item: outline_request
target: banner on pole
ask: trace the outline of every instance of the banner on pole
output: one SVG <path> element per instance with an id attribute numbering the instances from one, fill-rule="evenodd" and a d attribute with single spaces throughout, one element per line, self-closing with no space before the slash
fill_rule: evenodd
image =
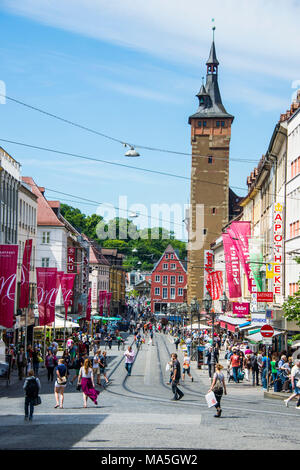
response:
<path id="1" fill-rule="evenodd" d="M 90 287 L 89 289 L 88 298 L 86 310 L 86 320 L 89 321 L 91 320 L 91 312 L 92 308 L 91 301 L 91 293 L 92 289 Z"/>
<path id="2" fill-rule="evenodd" d="M 57 293 L 57 268 L 36 268 L 37 278 L 37 294 L 39 317 L 39 322 L 40 326 L 44 326 L 49 324 L 53 322 L 55 318 L 55 304 Z"/>
<path id="3" fill-rule="evenodd" d="M 222 294 L 223 290 L 223 275 L 222 271 L 214 271 L 209 274 L 210 282 L 210 294 L 212 298 L 212 300 L 218 300 Z"/>
<path id="4" fill-rule="evenodd" d="M 18 245 L 0 245 L 0 325 L 6 328 L 13 328 L 16 283 L 16 279 L 18 255 Z"/>
<path id="5" fill-rule="evenodd" d="M 22 265 L 21 270 L 21 279 L 20 290 L 19 307 L 20 309 L 29 307 L 30 283 L 30 265 L 32 249 L 32 245 L 33 239 L 27 239 L 25 243 Z"/>
<path id="6" fill-rule="evenodd" d="M 254 279 L 250 267 L 249 260 L 250 262 L 249 247 L 249 240 L 251 233 L 251 221 L 237 221 L 232 223 L 230 227 L 227 231 L 231 238 L 237 250 L 237 253 L 242 266 L 246 276 L 248 284 L 248 289 L 250 293 L 257 291 Z"/>
<path id="7" fill-rule="evenodd" d="M 231 238 L 229 234 L 223 232 L 222 236 L 224 249 L 226 273 L 229 292 L 229 298 L 238 298 L 242 296 L 240 281 L 240 272 L 239 259 L 237 249 Z"/>
<path id="8" fill-rule="evenodd" d="M 71 304 L 71 302 L 73 294 L 73 288 L 76 275 L 77 274 L 67 273 L 62 273 L 61 280 L 61 286 L 65 309 L 65 317 L 67 320 L 68 309 Z"/>

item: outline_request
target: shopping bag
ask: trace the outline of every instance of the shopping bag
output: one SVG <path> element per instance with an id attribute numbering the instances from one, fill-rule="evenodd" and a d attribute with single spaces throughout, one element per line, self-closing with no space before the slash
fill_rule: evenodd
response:
<path id="1" fill-rule="evenodd" d="M 205 395 L 205 398 L 209 408 L 214 406 L 218 403 L 217 402 L 215 395 L 213 391 L 210 392 Z"/>

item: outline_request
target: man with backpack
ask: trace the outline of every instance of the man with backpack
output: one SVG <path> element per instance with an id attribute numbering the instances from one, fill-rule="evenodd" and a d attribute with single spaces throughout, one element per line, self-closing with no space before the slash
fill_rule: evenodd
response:
<path id="1" fill-rule="evenodd" d="M 27 420 L 32 421 L 33 415 L 34 406 L 36 403 L 41 386 L 40 382 L 38 378 L 34 376 L 34 374 L 33 370 L 30 370 L 27 377 L 24 382 L 23 388 L 25 392 L 25 418 L 23 419 Z"/>

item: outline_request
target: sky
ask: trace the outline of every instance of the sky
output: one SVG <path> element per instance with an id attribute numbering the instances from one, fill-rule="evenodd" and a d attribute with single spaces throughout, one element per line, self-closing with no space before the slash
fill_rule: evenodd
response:
<path id="1" fill-rule="evenodd" d="M 119 140 L 143 146 L 187 153 L 191 151 L 188 117 L 196 112 L 198 100 L 195 96 L 201 85 L 212 40 L 212 25 L 216 26 L 215 41 L 219 67 L 219 83 L 222 99 L 227 111 L 234 116 L 230 152 L 230 185 L 239 196 L 246 196 L 246 179 L 267 149 L 274 128 L 281 114 L 288 109 L 300 82 L 300 64 L 298 58 L 300 38 L 297 34 L 300 2 L 290 0 L 283 2 L 253 0 L 212 0 L 208 3 L 197 0 L 150 0 L 146 3 L 135 0 L 0 0 L 0 23 L 1 31 L 0 54 L 0 93 L 4 88 L 6 95 Z M 32 176 L 38 185 L 46 188 L 46 199 L 61 201 L 79 208 L 86 214 L 98 213 L 108 218 L 128 215 L 127 210 L 142 214 L 133 220 L 141 229 L 147 223 L 169 227 L 168 220 L 173 218 L 171 208 L 176 212 L 175 223 L 171 225 L 178 238 L 184 238 L 183 223 L 185 206 L 189 203 L 189 180 L 55 154 L 10 143 L 6 140 L 87 156 L 116 163 L 189 177 L 191 169 L 191 156 L 139 149 L 140 157 L 131 159 L 124 156 L 126 150 L 120 143 L 72 126 L 3 98 L 0 105 L 0 145 L 22 165 L 22 176 Z M 164 213 L 160 217 L 157 207 L 164 203 Z M 108 205 L 125 209 L 119 212 Z M 93 202 L 79 201 L 79 197 Z M 150 222 L 144 215 L 152 215 Z"/>

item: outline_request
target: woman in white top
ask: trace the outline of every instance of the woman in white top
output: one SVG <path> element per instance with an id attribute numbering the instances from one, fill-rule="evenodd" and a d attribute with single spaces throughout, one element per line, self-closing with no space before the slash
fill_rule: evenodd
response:
<path id="1" fill-rule="evenodd" d="M 94 380 L 93 370 L 92 365 L 90 359 L 85 359 L 83 367 L 81 367 L 79 374 L 78 381 L 78 385 L 81 384 L 83 394 L 83 398 L 84 408 L 87 408 L 87 400 L 88 396 L 97 406 L 97 399 L 100 392 L 95 389 Z"/>
<path id="2" fill-rule="evenodd" d="M 209 392 L 213 391 L 215 395 L 217 402 L 215 406 L 217 410 L 217 414 L 213 416 L 215 417 L 220 417 L 222 412 L 221 405 L 220 407 L 221 398 L 223 394 L 223 390 L 225 395 L 227 394 L 224 375 L 221 371 L 222 371 L 223 367 L 220 363 L 216 364 L 216 371 L 214 374 L 212 383 L 210 389 L 207 391 Z"/>

